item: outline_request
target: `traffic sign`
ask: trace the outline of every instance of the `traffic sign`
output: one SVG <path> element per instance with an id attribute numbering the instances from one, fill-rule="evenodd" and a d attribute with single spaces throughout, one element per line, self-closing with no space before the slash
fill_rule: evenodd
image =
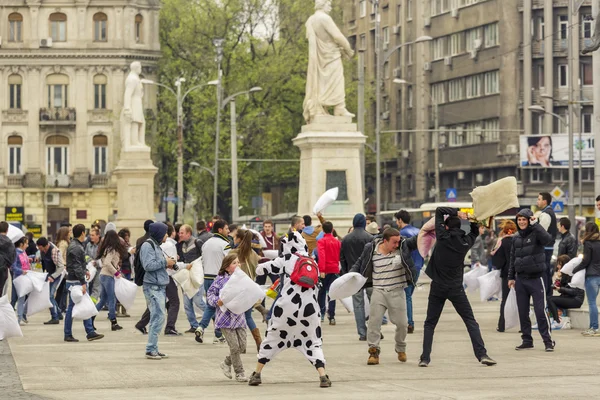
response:
<path id="1" fill-rule="evenodd" d="M 560 213 L 564 212 L 564 202 L 562 201 L 553 201 L 551 205 L 552 208 L 555 213 Z"/>
<path id="2" fill-rule="evenodd" d="M 556 186 L 552 191 L 551 194 L 554 199 L 559 199 L 564 198 L 565 194 L 565 193 L 560 187 Z"/>
<path id="3" fill-rule="evenodd" d="M 450 202 L 456 202 L 457 198 L 457 189 L 455 188 L 450 188 L 446 190 L 446 200 Z"/>

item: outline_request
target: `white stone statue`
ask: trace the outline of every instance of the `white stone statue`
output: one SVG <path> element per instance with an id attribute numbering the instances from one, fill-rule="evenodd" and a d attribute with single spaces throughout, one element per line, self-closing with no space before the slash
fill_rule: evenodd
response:
<path id="1" fill-rule="evenodd" d="M 354 54 L 349 42 L 339 29 L 329 14 L 331 10 L 331 0 L 316 0 L 315 5 L 316 12 L 308 20 L 306 24 L 307 36 L 309 44 L 309 55 L 306 90 L 306 96 L 304 102 L 304 118 L 309 124 L 317 115 L 329 115 L 328 107 L 334 107 L 334 116 L 355 116 L 346 110 L 345 95 L 345 83 L 342 59 L 342 55 L 352 58 Z"/>
<path id="2" fill-rule="evenodd" d="M 132 150 L 136 148 L 146 148 L 145 141 L 145 121 L 143 105 L 143 85 L 139 76 L 142 71 L 141 63 L 136 61 L 131 64 L 130 71 L 125 83 L 125 90 L 123 108 L 121 116 L 121 135 L 123 150 Z"/>

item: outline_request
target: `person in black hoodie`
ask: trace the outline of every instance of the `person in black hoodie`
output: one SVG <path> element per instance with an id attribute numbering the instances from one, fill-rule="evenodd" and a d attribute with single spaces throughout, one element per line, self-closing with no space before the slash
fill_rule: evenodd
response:
<path id="1" fill-rule="evenodd" d="M 494 267 L 500 271 L 500 276 L 502 280 L 502 299 L 500 307 L 500 315 L 497 330 L 499 332 L 504 332 L 505 328 L 504 309 L 509 292 L 508 283 L 508 276 L 509 264 L 513 239 L 513 235 L 517 232 L 517 227 L 514 221 L 508 220 L 504 220 L 501 226 L 501 230 L 500 237 L 496 245 L 492 251 L 492 260 Z"/>
<path id="2" fill-rule="evenodd" d="M 489 366 L 497 364 L 487 354 L 480 330 L 463 287 L 464 260 L 467 253 L 474 243 L 479 233 L 478 223 L 470 222 L 470 233 L 466 234 L 461 228 L 461 219 L 467 220 L 468 215 L 453 208 L 440 207 L 436 209 L 435 219 L 436 245 L 425 272 L 432 280 L 428 301 L 427 316 L 424 326 L 423 352 L 418 366 L 425 367 L 429 366 L 433 339 L 434 331 L 443 310 L 446 300 L 450 300 L 457 312 L 463 320 L 469 333 L 475 355 L 482 364 Z M 445 214 L 448 218 L 444 219 Z"/>
<path id="3" fill-rule="evenodd" d="M 588 222 L 585 227 L 585 232 L 582 240 L 584 245 L 584 251 L 583 260 L 580 265 L 574 268 L 573 275 L 581 270 L 585 270 L 585 289 L 588 301 L 590 322 L 590 328 L 582 333 L 585 337 L 600 337 L 600 332 L 598 324 L 598 316 L 597 297 L 600 290 L 600 234 L 598 226 L 593 222 Z"/>
<path id="4" fill-rule="evenodd" d="M 568 285 L 571 280 L 571 276 L 563 273 L 561 276 L 560 281 L 554 285 L 553 289 L 559 292 L 561 296 L 550 296 L 548 299 L 548 308 L 552 315 L 555 322 L 560 324 L 561 320 L 558 313 L 558 308 L 565 309 L 576 309 L 581 307 L 584 301 L 585 293 L 583 289 L 570 287 Z M 557 267 L 559 270 L 571 260 L 568 255 L 562 254 L 557 259 Z"/>
<path id="5" fill-rule="evenodd" d="M 509 288 L 515 288 L 523 343 L 514 349 L 519 350 L 533 349 L 533 339 L 531 335 L 531 321 L 529 317 L 530 303 L 532 298 L 539 331 L 544 342 L 546 351 L 550 352 L 554 351 L 555 342 L 551 338 L 549 321 L 545 311 L 546 307 L 546 284 L 545 273 L 547 268 L 544 248 L 553 240 L 551 235 L 538 223 L 531 210 L 523 209 L 517 215 L 518 234 L 514 237 L 510 260 L 508 278 Z"/>

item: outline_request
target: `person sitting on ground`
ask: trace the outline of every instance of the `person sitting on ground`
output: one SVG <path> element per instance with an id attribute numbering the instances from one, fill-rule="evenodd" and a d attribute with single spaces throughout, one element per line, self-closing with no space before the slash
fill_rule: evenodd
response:
<path id="1" fill-rule="evenodd" d="M 570 260 L 569 256 L 563 254 L 557 258 L 557 274 L 560 280 L 556 282 L 553 288 L 556 291 L 561 294 L 558 296 L 550 296 L 548 299 L 548 308 L 553 318 L 552 329 L 561 329 L 565 328 L 566 324 L 570 322 L 568 317 L 560 318 L 559 309 L 576 309 L 581 308 L 585 297 L 585 290 L 578 288 L 573 288 L 567 285 L 571 282 L 571 275 L 559 273 L 563 266 L 567 264 Z"/>

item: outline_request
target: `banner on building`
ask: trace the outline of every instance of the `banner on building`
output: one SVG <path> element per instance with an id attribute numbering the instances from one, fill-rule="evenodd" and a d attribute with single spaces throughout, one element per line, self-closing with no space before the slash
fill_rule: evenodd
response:
<path id="1" fill-rule="evenodd" d="M 14 222 L 23 223 L 24 221 L 24 207 L 5 207 L 5 221 L 8 222 Z"/>
<path id="2" fill-rule="evenodd" d="M 32 233 L 35 239 L 42 237 L 42 226 L 40 225 L 27 225 L 27 231 Z"/>
<path id="3" fill-rule="evenodd" d="M 557 167 L 568 167 L 569 161 L 569 138 L 567 134 L 557 134 L 553 135 L 542 135 L 520 136 L 520 166 L 525 167 Z M 595 161 L 594 137 L 590 134 L 584 134 L 579 141 L 579 134 L 575 134 L 574 141 L 574 165 L 579 167 L 579 150 L 581 147 L 581 158 L 582 166 L 589 166 L 593 168 Z"/>

